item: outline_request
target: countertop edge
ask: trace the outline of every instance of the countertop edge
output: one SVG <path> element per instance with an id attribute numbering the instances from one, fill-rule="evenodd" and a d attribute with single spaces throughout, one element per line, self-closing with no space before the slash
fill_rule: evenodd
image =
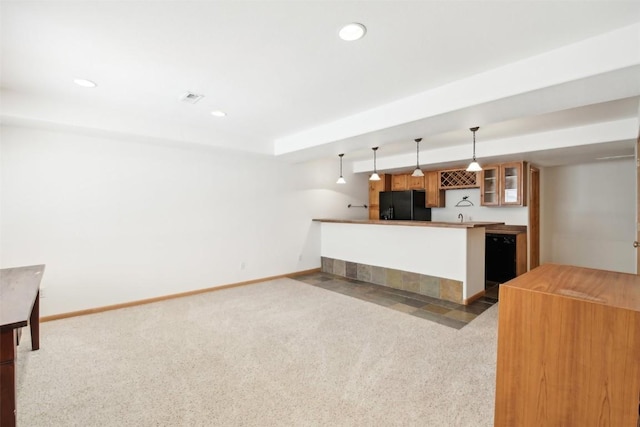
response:
<path id="1" fill-rule="evenodd" d="M 329 223 L 333 223 L 375 225 L 384 225 L 407 226 L 430 227 L 457 228 L 473 228 L 488 227 L 496 225 L 504 225 L 504 222 L 475 222 L 461 223 L 453 222 L 431 221 L 409 221 L 387 220 L 343 220 L 337 219 L 315 218 L 311 221 Z"/>
<path id="2" fill-rule="evenodd" d="M 508 289 L 522 290 L 557 297 L 567 298 L 589 303 L 603 305 L 636 312 L 640 312 L 640 278 L 632 273 L 621 272 L 553 263 L 545 263 L 501 285 Z"/>

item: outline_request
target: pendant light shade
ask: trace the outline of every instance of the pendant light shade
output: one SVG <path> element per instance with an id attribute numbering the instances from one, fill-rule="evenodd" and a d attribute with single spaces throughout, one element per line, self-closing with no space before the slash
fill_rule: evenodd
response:
<path id="1" fill-rule="evenodd" d="M 376 151 L 377 151 L 379 147 L 372 147 L 373 152 L 374 156 L 374 169 L 373 173 L 370 177 L 369 180 L 372 181 L 379 181 L 380 179 L 380 177 L 377 172 L 376 163 Z"/>
<path id="2" fill-rule="evenodd" d="M 344 154 L 342 153 L 343 154 L 339 154 L 340 162 L 340 175 L 337 181 L 335 182 L 338 184 L 346 184 L 346 182 L 344 178 L 343 177 L 342 161 Z"/>
<path id="3" fill-rule="evenodd" d="M 476 161 L 472 161 L 467 168 L 466 171 L 473 172 L 478 172 L 483 170 L 479 163 Z"/>
<path id="4" fill-rule="evenodd" d="M 424 174 L 420 168 L 419 163 L 419 144 L 422 139 L 423 138 L 417 138 L 419 139 L 415 139 L 416 145 L 416 168 L 412 174 L 411 176 L 414 177 L 422 177 L 425 175 Z"/>
<path id="5" fill-rule="evenodd" d="M 479 127 L 473 127 L 469 129 L 472 131 L 473 135 L 473 156 L 472 161 L 467 168 L 466 171 L 473 172 L 475 172 L 482 171 L 482 167 L 479 164 L 476 159 L 475 148 L 476 141 L 475 140 L 475 134 Z"/>

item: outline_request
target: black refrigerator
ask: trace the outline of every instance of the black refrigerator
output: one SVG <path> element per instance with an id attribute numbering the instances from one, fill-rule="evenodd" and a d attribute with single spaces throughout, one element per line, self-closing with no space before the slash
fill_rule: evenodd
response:
<path id="1" fill-rule="evenodd" d="M 380 219 L 389 220 L 406 220 L 431 221 L 431 209 L 425 207 L 425 192 L 418 190 L 408 190 L 406 191 L 384 191 L 379 193 L 379 205 Z"/>

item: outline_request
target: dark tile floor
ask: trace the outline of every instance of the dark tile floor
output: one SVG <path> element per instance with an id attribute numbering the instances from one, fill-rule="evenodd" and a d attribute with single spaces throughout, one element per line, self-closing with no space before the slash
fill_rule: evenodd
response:
<path id="1" fill-rule="evenodd" d="M 463 305 L 419 294 L 369 283 L 321 272 L 316 272 L 303 275 L 295 275 L 292 279 L 383 306 L 444 325 L 458 329 L 462 328 L 498 301 L 498 285 L 487 290 L 487 294 L 469 305 Z"/>

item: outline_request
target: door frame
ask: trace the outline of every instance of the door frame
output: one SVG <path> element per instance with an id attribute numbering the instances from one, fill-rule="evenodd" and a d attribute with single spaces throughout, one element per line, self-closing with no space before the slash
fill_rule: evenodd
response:
<path id="1" fill-rule="evenodd" d="M 639 126 L 638 136 L 636 142 L 635 150 L 636 170 L 636 233 L 635 238 L 634 247 L 636 247 L 636 275 L 640 275 L 640 250 L 638 250 L 636 245 L 640 242 L 640 161 L 639 157 L 640 151 L 640 128 Z"/>

